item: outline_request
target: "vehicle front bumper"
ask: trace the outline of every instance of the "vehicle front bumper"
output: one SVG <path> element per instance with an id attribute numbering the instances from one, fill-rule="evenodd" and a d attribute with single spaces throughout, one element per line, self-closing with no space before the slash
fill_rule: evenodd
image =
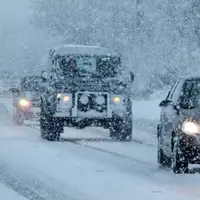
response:
<path id="1" fill-rule="evenodd" d="M 54 117 L 65 123 L 69 125 L 70 124 L 76 125 L 77 123 L 82 122 L 87 123 L 85 124 L 90 125 L 92 124 L 96 126 L 103 127 L 101 126 L 106 127 L 108 128 L 110 125 L 110 123 L 116 123 L 125 122 L 127 125 L 131 123 L 132 122 L 132 118 L 131 113 L 126 112 L 122 113 L 123 112 L 118 113 L 112 112 L 112 113 L 111 117 L 83 117 L 70 117 L 72 116 L 67 117 L 64 115 L 56 114 L 55 112 Z"/>

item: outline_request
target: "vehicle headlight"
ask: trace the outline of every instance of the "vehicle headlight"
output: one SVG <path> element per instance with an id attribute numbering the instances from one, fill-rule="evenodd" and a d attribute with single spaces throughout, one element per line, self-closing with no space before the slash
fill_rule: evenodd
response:
<path id="1" fill-rule="evenodd" d="M 102 96 L 97 96 L 96 99 L 96 103 L 100 105 L 104 104 L 105 102 L 105 98 Z"/>
<path id="2" fill-rule="evenodd" d="M 182 131 L 187 134 L 193 135 L 194 134 L 199 133 L 200 129 L 199 125 L 193 122 L 187 121 L 185 121 L 182 125 Z"/>
<path id="3" fill-rule="evenodd" d="M 29 101 L 25 99 L 20 99 L 19 101 L 19 105 L 23 107 L 29 107 L 31 105 L 30 101 Z"/>
<path id="4" fill-rule="evenodd" d="M 125 99 L 124 99 L 123 95 L 111 95 L 111 101 L 112 105 L 111 103 L 113 111 L 118 112 L 118 111 L 122 112 L 120 111 L 125 111 L 126 109 Z"/>
<path id="5" fill-rule="evenodd" d="M 63 101 L 66 103 L 71 101 L 71 97 L 69 95 L 65 95 L 64 97 L 63 95 Z"/>
<path id="6" fill-rule="evenodd" d="M 72 94 L 63 93 L 59 93 L 57 94 L 58 106 L 61 107 L 67 107 L 65 106 L 70 107 L 72 106 Z"/>
<path id="7" fill-rule="evenodd" d="M 80 102 L 84 105 L 86 105 L 89 101 L 89 99 L 87 95 L 82 95 L 80 98 Z"/>
<path id="8" fill-rule="evenodd" d="M 115 104 L 120 104 L 122 100 L 120 96 L 113 96 L 112 98 L 112 102 Z"/>

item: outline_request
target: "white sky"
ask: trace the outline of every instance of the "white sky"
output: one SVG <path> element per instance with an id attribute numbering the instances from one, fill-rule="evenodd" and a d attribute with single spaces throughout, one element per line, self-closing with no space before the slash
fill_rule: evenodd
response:
<path id="1" fill-rule="evenodd" d="M 48 35 L 44 31 L 37 28 L 31 22 L 32 17 L 32 13 L 30 9 L 29 0 L 0 0 L 0 66 L 4 68 L 9 69 L 13 71 L 21 71 L 25 69 L 29 69 L 33 68 L 41 57 L 41 55 L 44 55 L 50 47 L 52 43 L 52 37 Z"/>
<path id="2" fill-rule="evenodd" d="M 25 19 L 29 16 L 30 12 L 28 9 L 29 5 L 28 4 L 28 0 L 0 0 L 0 18 L 1 24 L 5 24 L 6 22 L 10 20 L 14 22 L 15 21 L 25 21 Z"/>

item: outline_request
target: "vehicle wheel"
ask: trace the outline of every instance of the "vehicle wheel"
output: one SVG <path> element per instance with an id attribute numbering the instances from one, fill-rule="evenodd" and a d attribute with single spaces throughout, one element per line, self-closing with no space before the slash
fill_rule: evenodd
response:
<path id="1" fill-rule="evenodd" d="M 105 120 L 104 120 L 101 125 L 102 125 L 102 128 L 107 129 L 109 129 L 109 122 Z"/>
<path id="2" fill-rule="evenodd" d="M 188 173 L 189 169 L 188 170 L 188 165 L 189 165 L 187 157 L 182 153 L 181 152 L 179 149 L 178 142 L 174 141 L 176 142 L 173 142 L 172 155 L 172 166 L 173 172 L 177 174 L 178 173 Z"/>
<path id="3" fill-rule="evenodd" d="M 158 140 L 157 153 L 157 158 L 158 164 L 162 167 L 171 167 L 171 158 L 168 158 L 163 152 L 162 147 L 161 149 L 162 144 L 161 140 L 161 136 L 158 136 Z"/>
<path id="4" fill-rule="evenodd" d="M 113 119 L 113 122 L 111 123 L 109 128 L 110 132 L 110 138 L 114 140 L 125 141 L 131 141 L 132 139 L 132 119 L 130 120 L 124 121 L 126 120 L 120 119 Z"/>
<path id="5" fill-rule="evenodd" d="M 13 112 L 13 120 L 14 124 L 19 125 L 23 125 L 23 120 L 24 122 L 23 117 L 21 111 L 18 109 L 17 108 L 15 112 Z"/>
<path id="6" fill-rule="evenodd" d="M 63 129 L 63 123 L 59 122 L 61 121 L 57 119 L 52 117 L 41 117 L 40 123 L 40 127 L 41 137 L 43 139 L 45 139 L 49 141 L 58 141 L 60 138 L 61 133 Z"/>

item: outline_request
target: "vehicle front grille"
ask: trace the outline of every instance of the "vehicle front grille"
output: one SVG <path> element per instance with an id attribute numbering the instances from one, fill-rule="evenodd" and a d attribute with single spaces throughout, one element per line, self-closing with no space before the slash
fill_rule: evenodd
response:
<path id="1" fill-rule="evenodd" d="M 108 104 L 108 94 L 104 93 L 78 93 L 77 96 L 77 106 L 78 114 L 81 115 L 90 115 L 91 117 L 102 116 L 106 116 L 107 112 Z"/>

